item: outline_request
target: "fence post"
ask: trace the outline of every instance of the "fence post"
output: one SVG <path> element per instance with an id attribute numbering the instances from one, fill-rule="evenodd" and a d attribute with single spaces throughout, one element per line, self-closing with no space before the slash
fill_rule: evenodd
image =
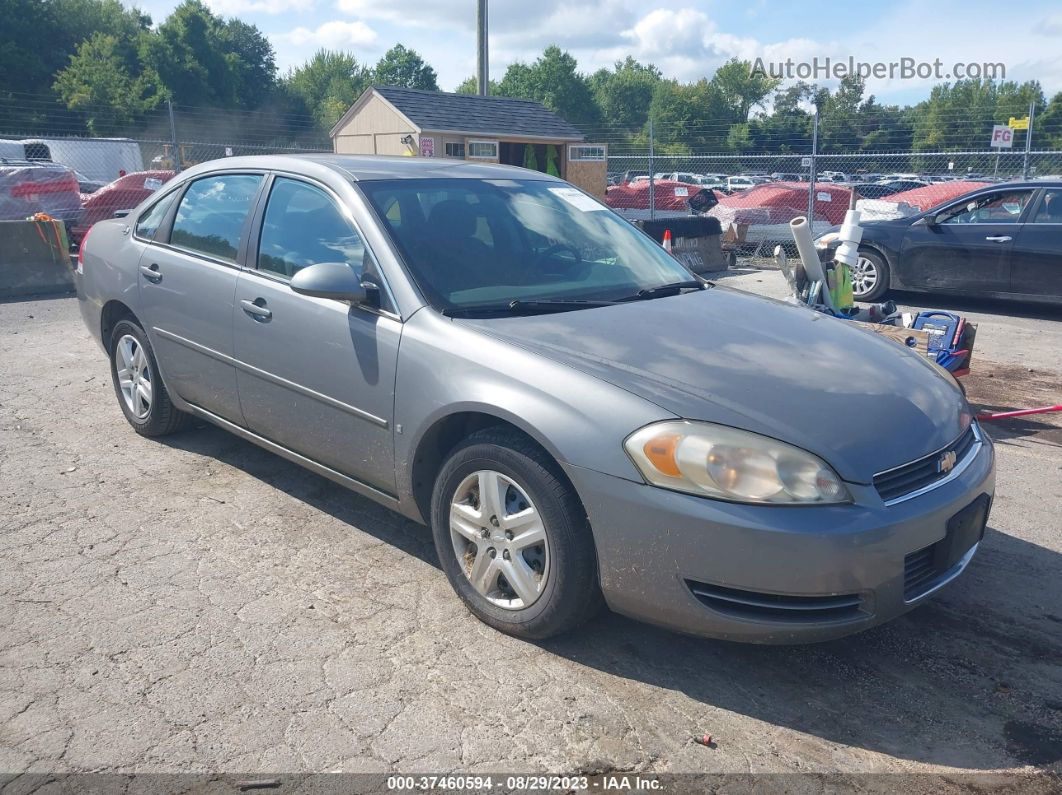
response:
<path id="1" fill-rule="evenodd" d="M 1025 145 L 1022 176 L 1023 180 L 1027 180 L 1029 176 L 1029 164 L 1035 114 L 1035 102 L 1030 102 L 1028 117 L 1028 124 Z"/>
<path id="2" fill-rule="evenodd" d="M 815 190 L 817 170 L 817 145 L 819 122 L 819 109 L 816 103 L 813 121 L 813 132 L 811 156 L 811 161 L 809 169 L 809 185 L 807 217 L 809 228 L 813 233 L 813 227 L 815 199 Z"/>
<path id="3" fill-rule="evenodd" d="M 172 102 L 168 99 L 166 101 L 168 112 L 169 122 L 171 137 L 171 144 L 173 152 L 172 160 L 175 172 L 179 172 L 182 170 L 181 157 L 177 136 Z"/>
<path id="4" fill-rule="evenodd" d="M 649 214 L 650 220 L 655 220 L 655 187 L 654 172 L 655 168 L 654 157 L 654 134 L 653 119 L 650 115 L 648 122 L 649 143 L 648 158 L 648 167 L 649 189 L 648 193 L 649 201 Z"/>

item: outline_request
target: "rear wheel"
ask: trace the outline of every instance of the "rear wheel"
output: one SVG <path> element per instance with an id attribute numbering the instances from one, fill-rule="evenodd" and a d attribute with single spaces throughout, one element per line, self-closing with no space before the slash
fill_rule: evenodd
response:
<path id="1" fill-rule="evenodd" d="M 143 329 L 131 319 L 123 319 L 116 323 L 112 331 L 110 344 L 112 380 L 120 406 L 128 421 L 139 434 L 146 436 L 162 436 L 176 431 L 184 426 L 187 416 L 174 406 L 158 373 L 158 367 L 151 346 Z"/>
<path id="2" fill-rule="evenodd" d="M 525 436 L 502 429 L 487 429 L 471 435 L 447 460 L 435 483 L 432 504 L 432 531 L 442 567 L 455 591 L 478 618 L 502 632 L 525 638 L 542 639 L 569 630 L 589 618 L 602 604 L 596 576 L 596 554 L 584 510 L 568 484 L 558 474 L 555 463 Z"/>
<path id="3" fill-rule="evenodd" d="M 853 289 L 854 299 L 865 302 L 874 302 L 881 298 L 889 289 L 889 270 L 888 265 L 882 256 L 876 252 L 862 249 L 858 252 L 857 264 L 850 269 Z"/>

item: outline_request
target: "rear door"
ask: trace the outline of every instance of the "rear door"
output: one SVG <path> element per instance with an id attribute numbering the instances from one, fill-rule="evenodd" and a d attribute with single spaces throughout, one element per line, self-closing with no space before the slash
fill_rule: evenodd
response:
<path id="1" fill-rule="evenodd" d="M 1012 246 L 1035 191 L 1031 188 L 996 190 L 957 202 L 936 213 L 936 224 L 911 224 L 905 235 L 897 267 L 903 284 L 916 288 L 980 292 L 1007 292 L 1010 288 L 1010 257 Z"/>
<path id="2" fill-rule="evenodd" d="M 141 256 L 138 274 L 142 313 L 168 388 L 185 401 L 242 425 L 233 363 L 232 312 L 240 259 L 264 175 L 251 173 L 218 173 L 197 178 L 187 185 L 170 210 L 167 221 Z"/>
<path id="3" fill-rule="evenodd" d="M 306 180 L 280 175 L 273 177 L 253 248 L 248 257 L 249 268 L 239 277 L 232 317 L 240 403 L 248 429 L 326 466 L 391 494 L 395 491 L 394 453 L 392 431 L 395 374 L 401 326 L 377 267 L 348 209 L 325 187 Z M 381 309 L 297 294 L 289 287 L 290 278 L 304 266 L 323 262 L 342 262 L 381 286 Z"/>
<path id="4" fill-rule="evenodd" d="M 1062 297 L 1062 188 L 1045 189 L 1028 221 L 1022 225 L 1013 247 L 1011 277 L 1011 292 L 1030 295 Z"/>

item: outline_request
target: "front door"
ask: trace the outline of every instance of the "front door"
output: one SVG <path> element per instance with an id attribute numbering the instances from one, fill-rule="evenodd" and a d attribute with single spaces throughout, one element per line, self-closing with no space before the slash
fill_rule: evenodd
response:
<path id="1" fill-rule="evenodd" d="M 243 272 L 237 283 L 233 322 L 238 389 L 243 414 L 250 430 L 326 466 L 391 494 L 395 489 L 393 430 L 394 385 L 401 325 L 385 303 L 381 311 L 342 302 L 300 295 L 292 291 L 288 281 L 301 267 L 322 262 L 343 262 L 363 274 L 367 268 L 375 281 L 380 276 L 348 212 L 323 188 L 295 178 L 275 177 L 262 218 L 256 269 Z"/>
<path id="2" fill-rule="evenodd" d="M 1002 189 L 956 203 L 935 214 L 936 223 L 913 224 L 906 232 L 897 266 L 902 284 L 925 289 L 958 290 L 972 292 L 1006 292 L 1010 283 L 1010 252 L 1024 212 L 1033 194 L 1033 189 Z"/>
<path id="3" fill-rule="evenodd" d="M 1062 297 L 1062 188 L 1046 189 L 1033 216 L 1023 225 L 1015 241 L 1012 257 L 1011 291 L 1016 293 L 1041 296 Z"/>
<path id="4" fill-rule="evenodd" d="M 232 315 L 241 247 L 263 177 L 259 174 L 217 174 L 192 181 L 181 196 L 169 231 L 161 230 L 141 256 L 138 275 L 142 314 L 168 388 L 186 401 L 242 425 L 233 363 Z"/>

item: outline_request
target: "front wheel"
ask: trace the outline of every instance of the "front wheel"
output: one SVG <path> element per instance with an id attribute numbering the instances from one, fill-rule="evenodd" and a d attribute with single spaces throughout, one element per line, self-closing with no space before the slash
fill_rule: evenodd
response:
<path id="1" fill-rule="evenodd" d="M 584 509 L 549 457 L 521 434 L 500 429 L 487 429 L 471 435 L 447 460 L 435 483 L 432 502 L 432 530 L 441 565 L 455 591 L 478 618 L 502 632 L 523 638 L 542 639 L 567 631 L 591 617 L 601 604 L 593 542 Z"/>
<path id="2" fill-rule="evenodd" d="M 868 302 L 874 302 L 881 298 L 889 289 L 889 271 L 888 264 L 880 254 L 867 250 L 859 250 L 856 265 L 850 268 L 854 299 L 859 301 Z"/>

